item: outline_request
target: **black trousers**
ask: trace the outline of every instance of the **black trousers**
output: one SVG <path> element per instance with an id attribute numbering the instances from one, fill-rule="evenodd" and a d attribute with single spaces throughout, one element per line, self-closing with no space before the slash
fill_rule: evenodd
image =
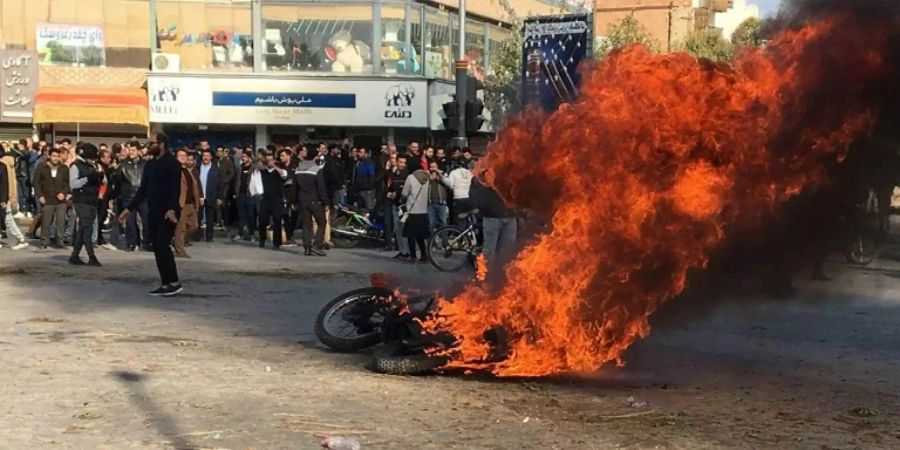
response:
<path id="1" fill-rule="evenodd" d="M 179 280 L 174 255 L 172 251 L 171 244 L 174 237 L 176 224 L 166 220 L 162 212 L 155 212 L 151 211 L 148 215 L 149 229 L 154 254 L 162 285 L 177 283 Z"/>
<path id="2" fill-rule="evenodd" d="M 97 217 L 97 206 L 85 204 L 75 203 L 74 208 L 76 218 L 75 231 L 73 241 L 73 250 L 72 257 L 79 257 L 82 247 L 84 247 L 89 257 L 94 259 L 95 255 L 91 237 L 93 229 L 93 224 Z"/>
<path id="3" fill-rule="evenodd" d="M 288 204 L 284 216 L 284 224 L 285 236 L 289 241 L 293 239 L 294 233 L 298 226 L 301 213 L 299 204 Z"/>
<path id="4" fill-rule="evenodd" d="M 325 214 L 324 205 L 320 203 L 313 203 L 315 204 L 304 205 L 299 208 L 302 215 L 303 227 L 303 242 L 304 248 L 310 248 L 314 245 L 317 247 L 322 247 L 324 240 L 326 219 Z M 316 226 L 315 240 L 312 242 L 312 230 L 313 220 L 315 220 Z"/>
<path id="5" fill-rule="evenodd" d="M 101 199 L 98 203 L 97 216 L 98 226 L 97 245 L 104 245 L 106 242 L 103 235 L 103 224 L 107 217 L 109 199 Z"/>
<path id="6" fill-rule="evenodd" d="M 282 231 L 283 199 L 270 199 L 264 198 L 260 200 L 259 211 L 259 244 L 261 247 L 265 245 L 267 228 L 270 222 L 272 224 L 273 232 L 273 246 L 280 247 L 282 243 Z"/>
<path id="7" fill-rule="evenodd" d="M 203 206 L 198 209 L 198 219 L 201 220 L 205 219 L 205 231 L 202 226 L 200 231 L 195 239 L 199 241 L 202 235 L 207 242 L 212 242 L 214 235 L 214 229 L 216 221 L 216 202 L 205 202 Z"/>

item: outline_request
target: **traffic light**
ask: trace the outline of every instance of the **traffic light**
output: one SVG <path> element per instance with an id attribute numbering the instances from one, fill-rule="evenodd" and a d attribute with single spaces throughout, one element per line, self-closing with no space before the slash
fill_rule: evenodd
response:
<path id="1" fill-rule="evenodd" d="M 480 130 L 484 123 L 484 119 L 481 115 L 484 109 L 484 104 L 482 100 L 477 98 L 466 102 L 466 125 L 467 133 L 474 133 Z"/>
<path id="2" fill-rule="evenodd" d="M 459 123 L 457 102 L 454 95 L 451 101 L 447 102 L 442 105 L 443 111 L 443 124 L 445 129 L 449 131 L 457 131 Z"/>
<path id="3" fill-rule="evenodd" d="M 484 102 L 477 97 L 477 93 L 484 88 L 484 84 L 473 77 L 469 75 L 466 86 L 467 87 L 466 116 L 466 128 L 467 133 L 474 133 L 479 131 L 482 127 L 485 119 L 481 116 L 484 110 Z"/>

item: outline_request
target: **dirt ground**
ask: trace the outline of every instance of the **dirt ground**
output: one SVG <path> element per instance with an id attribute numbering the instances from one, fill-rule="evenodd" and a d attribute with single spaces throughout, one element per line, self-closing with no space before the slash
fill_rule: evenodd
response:
<path id="1" fill-rule="evenodd" d="M 656 327 L 649 338 L 630 349 L 625 368 L 605 368 L 597 373 L 538 380 L 499 380 L 482 377 L 393 377 L 366 371 L 366 354 L 332 354 L 317 343 L 311 329 L 318 308 L 336 294 L 366 284 L 369 271 L 393 271 L 415 281 L 441 277 L 429 266 L 407 266 L 389 260 L 390 254 L 366 250 L 334 251 L 328 259 L 305 258 L 294 249 L 280 253 L 227 243 L 194 245 L 191 260 L 178 262 L 187 294 L 170 300 L 145 296 L 157 280 L 151 254 L 99 251 L 104 268 L 69 267 L 62 251 L 0 251 L 0 361 L 5 370 L 0 385 L 0 449 L 315 449 L 321 436 L 347 436 L 359 440 L 365 449 L 900 449 L 900 251 L 896 247 L 869 268 L 850 268 L 836 261 L 827 268 L 836 279 L 830 283 L 799 282 L 797 299 L 727 302 L 683 320 Z"/>

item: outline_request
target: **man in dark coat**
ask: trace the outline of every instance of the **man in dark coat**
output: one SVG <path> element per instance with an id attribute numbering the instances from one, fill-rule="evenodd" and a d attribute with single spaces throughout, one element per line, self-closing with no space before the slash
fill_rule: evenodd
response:
<path id="1" fill-rule="evenodd" d="M 298 165 L 294 178 L 297 191 L 296 197 L 303 225 L 303 243 L 306 255 L 326 256 L 323 247 L 325 232 L 325 207 L 328 203 L 328 196 L 324 173 L 321 166 L 312 161 L 303 161 Z M 312 220 L 316 221 L 316 233 L 314 243 L 312 239 Z"/>
<path id="2" fill-rule="evenodd" d="M 225 187 L 221 182 L 217 165 L 213 160 L 212 152 L 209 148 L 202 150 L 201 157 L 201 163 L 194 170 L 195 178 L 199 181 L 201 189 L 201 205 L 199 217 L 205 222 L 205 239 L 208 243 L 213 241 L 216 213 L 217 208 L 222 206 L 225 194 Z"/>
<path id="3" fill-rule="evenodd" d="M 65 235 L 65 222 L 67 206 L 66 202 L 67 196 L 70 192 L 68 167 L 60 161 L 60 149 L 51 149 L 47 161 L 38 166 L 34 175 L 34 183 L 35 193 L 42 208 L 41 243 L 43 248 L 47 248 L 50 242 L 51 225 L 55 220 L 56 230 L 56 239 L 55 248 L 63 248 L 63 242 Z"/>
<path id="4" fill-rule="evenodd" d="M 173 252 L 170 245 L 173 238 L 180 211 L 179 201 L 181 182 L 181 166 L 173 155 L 168 150 L 169 140 L 163 133 L 157 133 L 155 141 L 148 148 L 148 152 L 152 159 L 145 165 L 140 187 L 132 201 L 119 217 L 120 222 L 127 220 L 131 212 L 143 201 L 147 201 L 149 226 L 156 262 L 161 278 L 161 286 L 148 294 L 156 296 L 172 296 L 182 291 L 182 286 L 179 280 Z"/>
<path id="5" fill-rule="evenodd" d="M 98 150 L 93 144 L 85 143 L 81 153 L 69 169 L 69 180 L 76 220 L 76 228 L 73 240 L 73 250 L 68 263 L 75 265 L 85 265 L 84 261 L 79 258 L 82 247 L 86 249 L 89 259 L 87 265 L 94 266 L 101 266 L 95 255 L 91 237 L 94 223 L 97 217 L 98 201 L 101 186 L 107 179 L 97 164 Z"/>

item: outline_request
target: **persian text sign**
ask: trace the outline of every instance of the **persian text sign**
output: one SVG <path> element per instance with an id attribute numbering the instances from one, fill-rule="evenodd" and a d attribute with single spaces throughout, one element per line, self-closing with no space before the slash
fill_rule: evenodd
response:
<path id="1" fill-rule="evenodd" d="M 0 93 L 0 122 L 9 122 L 32 123 L 34 100 L 38 86 L 38 58 L 36 52 L 20 50 L 1 50 L 0 55 Z"/>

